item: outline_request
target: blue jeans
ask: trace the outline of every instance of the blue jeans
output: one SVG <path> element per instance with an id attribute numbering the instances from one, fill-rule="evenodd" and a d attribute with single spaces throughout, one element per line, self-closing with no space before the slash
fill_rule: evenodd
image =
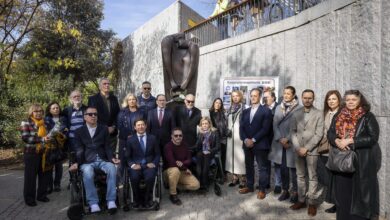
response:
<path id="1" fill-rule="evenodd" d="M 106 201 L 116 201 L 116 169 L 114 163 L 99 160 L 88 164 L 82 164 L 81 167 L 82 174 L 86 193 L 86 197 L 89 205 L 98 204 L 99 200 L 94 182 L 94 169 L 97 168 L 102 170 L 106 173 L 107 177 L 107 186 Z"/>
<path id="2" fill-rule="evenodd" d="M 279 186 L 280 187 L 282 186 L 281 171 L 280 165 L 278 165 L 274 163 L 273 162 L 274 168 L 274 172 L 275 182 L 275 186 Z"/>

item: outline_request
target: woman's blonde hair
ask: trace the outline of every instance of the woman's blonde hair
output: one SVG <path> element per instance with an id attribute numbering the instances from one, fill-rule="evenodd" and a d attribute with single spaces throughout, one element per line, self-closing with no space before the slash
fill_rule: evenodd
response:
<path id="1" fill-rule="evenodd" d="M 44 113 L 43 107 L 39 104 L 36 103 L 32 104 L 29 108 L 28 113 L 28 117 L 32 117 L 34 111 L 41 110 L 42 112 L 42 116 Z"/>
<path id="2" fill-rule="evenodd" d="M 242 103 L 243 99 L 243 93 L 239 90 L 234 90 L 233 92 L 232 90 L 231 97 L 231 101 L 230 99 L 231 103 L 233 103 L 233 99 L 232 96 L 233 98 L 233 93 L 237 93 L 240 99 L 240 103 Z"/>
<path id="3" fill-rule="evenodd" d="M 210 126 L 210 131 L 215 131 L 216 129 L 217 128 L 213 127 L 213 125 L 211 121 L 210 117 L 206 116 L 204 117 L 202 117 L 199 124 L 200 129 L 203 121 L 208 121 L 208 122 Z"/>
<path id="4" fill-rule="evenodd" d="M 123 100 L 122 105 L 121 104 L 122 108 L 128 108 L 129 104 L 128 106 L 128 100 L 130 97 L 134 97 L 136 101 L 136 106 L 138 110 L 138 101 L 136 96 L 132 93 L 128 93 Z"/>

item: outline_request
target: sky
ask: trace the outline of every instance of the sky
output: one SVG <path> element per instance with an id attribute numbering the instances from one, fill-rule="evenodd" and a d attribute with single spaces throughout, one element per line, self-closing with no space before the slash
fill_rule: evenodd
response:
<path id="1" fill-rule="evenodd" d="M 118 38 L 123 39 L 129 35 L 139 27 L 143 24 L 175 2 L 177 0 L 104 0 L 104 19 L 101 25 L 103 29 L 112 29 L 116 33 Z M 213 11 L 216 0 L 182 0 L 183 4 L 184 3 L 204 17 L 208 17 Z"/>

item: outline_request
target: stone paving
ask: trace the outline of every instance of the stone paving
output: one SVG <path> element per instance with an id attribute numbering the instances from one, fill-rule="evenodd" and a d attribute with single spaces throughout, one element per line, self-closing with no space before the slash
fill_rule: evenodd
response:
<path id="1" fill-rule="evenodd" d="M 244 195 L 240 195 L 237 188 L 233 188 L 225 186 L 222 187 L 223 193 L 221 197 L 216 196 L 211 187 L 209 193 L 205 195 L 201 195 L 196 193 L 181 193 L 179 196 L 183 203 L 180 207 L 174 205 L 169 201 L 167 190 L 163 190 L 163 196 L 160 211 L 135 211 L 123 212 L 121 209 L 116 215 L 111 216 L 106 213 L 97 215 L 88 215 L 83 219 L 173 219 L 171 220 L 198 219 L 249 220 L 255 219 L 262 220 L 266 220 L 275 219 L 279 220 L 324 219 L 335 219 L 335 215 L 325 213 L 324 209 L 329 208 L 330 204 L 323 203 L 318 210 L 317 216 L 312 218 L 307 215 L 307 209 L 296 211 L 289 210 L 290 202 L 278 202 L 277 196 L 270 192 L 264 200 L 258 200 L 255 193 Z M 64 175 L 61 192 L 54 192 L 47 197 L 51 198 L 49 203 L 44 203 L 38 202 L 38 206 L 34 207 L 29 207 L 24 204 L 22 193 L 23 187 L 23 170 L 0 170 L 0 219 L 67 219 L 66 212 L 69 205 L 70 192 L 66 188 L 68 180 L 66 168 L 64 171 Z"/>

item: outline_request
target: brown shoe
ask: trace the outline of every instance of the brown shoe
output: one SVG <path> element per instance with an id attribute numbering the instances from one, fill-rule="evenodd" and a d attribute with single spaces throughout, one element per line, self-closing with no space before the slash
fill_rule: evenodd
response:
<path id="1" fill-rule="evenodd" d="M 247 187 L 245 187 L 239 190 L 240 195 L 241 194 L 246 194 L 252 192 L 254 192 L 254 190 Z"/>
<path id="2" fill-rule="evenodd" d="M 261 200 L 265 198 L 266 197 L 266 193 L 262 191 L 259 191 L 257 194 L 257 199 L 260 199 Z"/>
<path id="3" fill-rule="evenodd" d="M 291 206 L 290 205 L 290 209 L 294 210 L 298 210 L 302 208 L 305 208 L 306 206 L 306 204 L 301 202 L 298 202 L 296 203 Z"/>
<path id="4" fill-rule="evenodd" d="M 316 215 L 317 209 L 315 205 L 309 205 L 308 208 L 308 215 L 312 217 Z"/>

